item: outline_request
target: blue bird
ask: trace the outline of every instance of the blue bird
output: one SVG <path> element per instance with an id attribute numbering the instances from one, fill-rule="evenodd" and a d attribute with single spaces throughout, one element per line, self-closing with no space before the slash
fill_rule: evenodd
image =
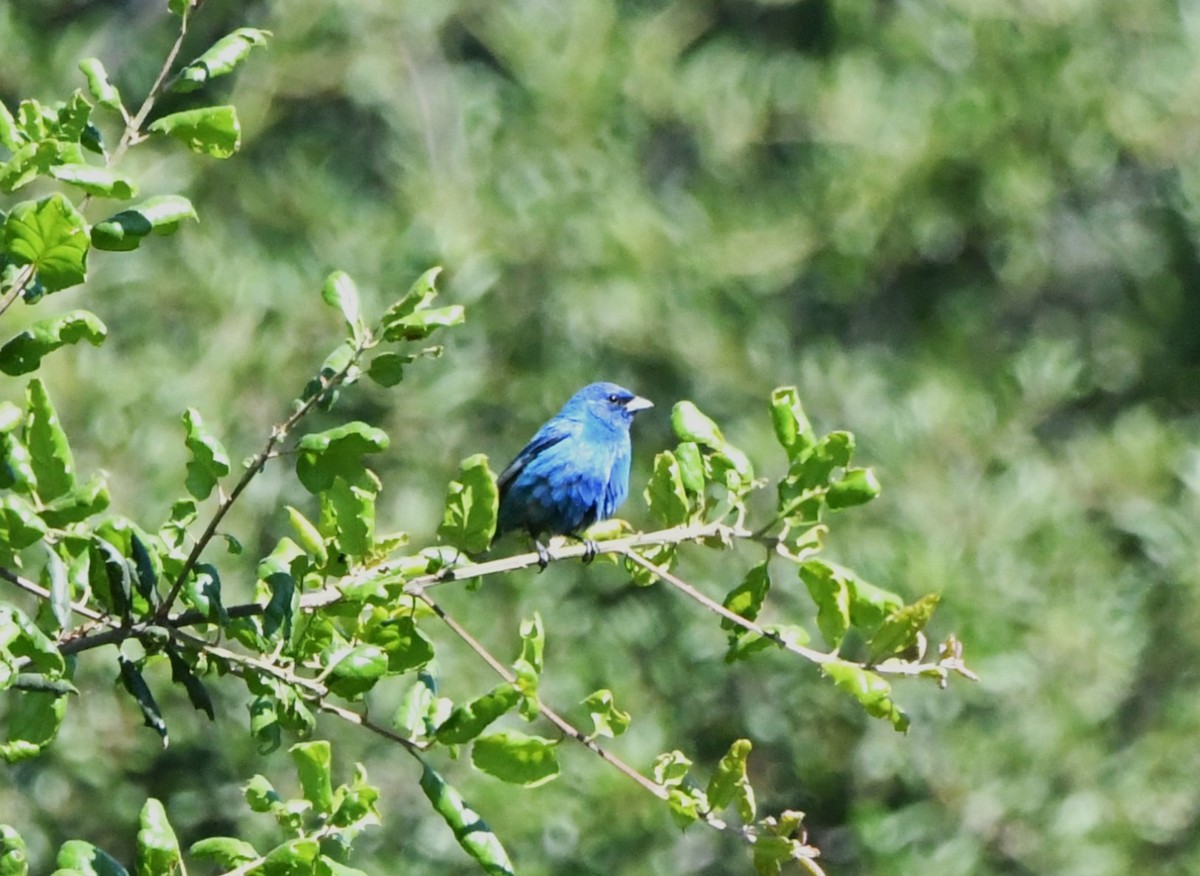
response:
<path id="1" fill-rule="evenodd" d="M 631 460 L 630 426 L 637 412 L 654 406 L 651 402 L 614 383 L 598 382 L 580 389 L 555 416 L 548 420 L 498 477 L 499 505 L 496 537 L 511 530 L 525 529 L 533 539 L 539 555 L 539 565 L 544 568 L 549 559 L 539 535 L 575 535 L 596 522 L 611 517 L 627 496 Z M 587 560 L 594 551 L 591 543 Z"/>

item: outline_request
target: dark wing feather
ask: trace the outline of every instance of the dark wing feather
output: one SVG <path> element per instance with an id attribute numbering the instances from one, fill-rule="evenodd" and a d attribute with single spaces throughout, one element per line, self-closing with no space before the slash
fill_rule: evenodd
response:
<path id="1" fill-rule="evenodd" d="M 575 432 L 569 423 L 555 419 L 546 423 L 498 476 L 497 481 L 500 502 L 502 502 L 510 485 L 529 463 L 548 448 L 572 436 Z"/>

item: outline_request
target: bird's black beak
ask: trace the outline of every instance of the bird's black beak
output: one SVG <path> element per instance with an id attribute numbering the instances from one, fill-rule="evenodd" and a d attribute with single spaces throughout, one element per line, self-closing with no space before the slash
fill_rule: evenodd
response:
<path id="1" fill-rule="evenodd" d="M 635 396 L 625 403 L 624 407 L 626 411 L 632 414 L 636 413 L 640 411 L 654 407 L 653 403 L 644 397 Z"/>

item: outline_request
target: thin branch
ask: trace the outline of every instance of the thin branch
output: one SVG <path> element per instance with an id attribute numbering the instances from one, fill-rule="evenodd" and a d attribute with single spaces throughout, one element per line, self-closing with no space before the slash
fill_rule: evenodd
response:
<path id="1" fill-rule="evenodd" d="M 669 793 L 667 788 L 653 781 L 601 747 L 593 740 L 539 700 L 538 705 L 539 712 L 563 733 L 581 743 L 599 757 L 612 765 L 659 799 L 667 800 Z M 518 676 L 496 658 L 463 627 L 426 594 L 422 593 L 417 596 L 473 651 L 507 682 L 516 684 Z"/>
<path id="2" fill-rule="evenodd" d="M 623 554 L 631 547 L 676 544 L 710 538 L 719 538 L 727 542 L 748 535 L 745 531 L 721 522 L 689 524 L 649 533 L 642 533 L 618 539 L 595 542 L 594 555 Z M 403 591 L 405 595 L 420 596 L 428 589 L 441 584 L 471 580 L 539 565 L 539 557 L 536 551 L 487 561 L 450 567 L 417 577 L 405 583 Z M 324 589 L 303 594 L 300 606 L 307 611 L 341 601 L 345 588 L 362 586 L 374 579 L 387 577 L 395 571 L 395 564 L 384 563 L 355 573 Z M 585 557 L 588 553 L 588 545 L 580 543 L 547 547 L 546 555 L 553 561 Z"/>
<path id="3" fill-rule="evenodd" d="M 227 497 L 222 498 L 202 534 L 197 540 L 175 579 L 168 593 L 155 613 L 155 622 L 166 623 L 171 608 L 203 552 L 216 534 L 220 523 L 241 494 L 264 468 L 275 448 L 298 422 L 334 388 L 341 384 L 351 369 L 355 367 L 362 354 L 374 341 L 368 336 L 360 341 L 348 362 L 328 379 L 322 378 L 322 387 L 306 400 L 285 420 L 273 428 L 265 445 L 251 460 L 242 476 Z"/>
<path id="4" fill-rule="evenodd" d="M 23 294 L 34 276 L 35 270 L 33 264 L 27 264 L 20 269 L 13 286 L 0 301 L 0 315 L 7 311 Z"/>
<path id="5" fill-rule="evenodd" d="M 657 576 L 723 618 L 750 632 L 754 633 L 799 656 L 818 664 L 824 664 L 840 659 L 836 652 L 826 653 L 785 641 L 779 634 L 768 630 L 726 608 L 667 570 L 653 563 L 631 550 L 625 550 L 623 556 Z"/>
<path id="6" fill-rule="evenodd" d="M 0 577 L 21 589 L 48 602 L 51 598 L 50 591 L 33 582 L 28 580 L 6 568 L 0 567 Z M 80 603 L 71 603 L 70 607 L 72 611 L 92 620 L 101 620 L 104 616 L 87 606 Z"/>
<path id="7" fill-rule="evenodd" d="M 556 712 L 539 700 L 538 705 L 539 713 L 565 735 L 575 740 L 659 799 L 666 801 L 671 797 L 669 788 L 653 781 L 602 747 Z M 429 607 L 446 625 L 502 678 L 507 682 L 516 684 L 517 676 L 493 655 L 451 616 L 442 609 L 428 594 L 420 593 L 416 597 Z M 700 820 L 715 829 L 735 834 L 752 845 L 760 839 L 760 833 L 751 826 L 732 825 L 710 812 L 701 813 Z M 813 860 L 819 853 L 816 848 L 805 844 L 800 860 L 815 876 L 823 876 L 823 871 Z"/>
<path id="8" fill-rule="evenodd" d="M 162 92 L 171 69 L 180 51 L 188 28 L 190 13 L 193 7 L 190 2 L 182 13 L 179 33 L 162 66 L 150 90 L 138 111 L 132 118 L 127 120 L 126 126 L 117 145 L 108 157 L 106 164 L 110 167 L 118 162 L 139 134 L 142 126 Z"/>

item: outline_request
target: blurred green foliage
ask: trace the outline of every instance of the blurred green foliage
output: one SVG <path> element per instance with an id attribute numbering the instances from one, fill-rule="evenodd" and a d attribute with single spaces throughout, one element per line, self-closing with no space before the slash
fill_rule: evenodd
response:
<path id="1" fill-rule="evenodd" d="M 199 47 L 245 24 L 275 33 L 244 69 L 209 86 L 240 108 L 243 152 L 229 163 L 144 147 L 126 159 L 145 197 L 184 190 L 204 222 L 119 259 L 93 253 L 85 303 L 109 328 L 105 346 L 55 353 L 42 365 L 83 471 L 110 470 L 114 505 L 149 523 L 165 517 L 185 462 L 178 415 L 195 406 L 237 459 L 255 450 L 325 343 L 331 317 L 310 292 L 333 266 L 351 271 L 377 310 L 429 264 L 445 264 L 444 297 L 470 308 L 442 363 L 412 369 L 402 396 L 357 389 L 345 402 L 392 437 L 379 465 L 382 527 L 431 538 L 457 461 L 479 450 L 504 459 L 572 389 L 596 377 L 622 381 L 660 404 L 695 397 L 756 460 L 780 459 L 762 405 L 772 386 L 794 382 L 817 423 L 852 428 L 887 491 L 839 530 L 835 553 L 906 598 L 941 591 L 933 633 L 958 631 L 983 682 L 940 693 L 913 686 L 897 693 L 913 724 L 902 738 L 780 655 L 766 654 L 753 677 L 729 670 L 714 625 L 661 588 L 634 589 L 612 568 L 552 568 L 541 577 L 445 597 L 449 607 L 494 619 L 498 636 L 538 609 L 552 631 L 541 690 L 551 702 L 578 702 L 601 686 L 618 691 L 635 724 L 611 746 L 626 760 L 646 766 L 665 740 L 690 738 L 693 756 L 715 764 L 735 736 L 755 739 L 749 777 L 779 792 L 763 809 L 802 808 L 832 874 L 1182 873 L 1200 871 L 1200 562 L 1200 330 L 1200 166 L 1196 159 L 1200 18 L 1191 4 L 1154 0 L 898 3 L 769 2 L 415 2 L 207 0 L 190 38 Z M 7 768 L 0 804 L 44 869 L 63 838 L 82 836 L 127 859 L 145 797 L 163 799 L 179 837 L 264 835 L 238 790 L 253 755 L 242 701 L 216 702 L 220 733 L 184 716 L 164 753 L 115 692 L 79 703 L 47 758 Z M 453 780 L 488 819 L 526 873 L 745 873 L 745 857 L 713 832 L 673 833 L 666 817 L 580 752 L 563 751 L 564 779 L 518 798 L 465 767 Z M 161 2 L 43 1 L 0 5 L 0 100 L 59 98 L 82 84 L 77 59 L 97 55 L 124 97 L 144 94 L 172 37 Z M 420 795 L 412 763 L 383 745 L 323 724 L 340 757 L 368 762 L 389 831 L 364 834 L 355 864 L 370 872 L 473 872 Z M 233 516 L 261 555 L 288 529 L 284 503 L 312 512 L 311 498 L 269 470 Z M 635 435 L 636 480 L 670 439 L 665 417 L 642 419 Z M 33 320 L 82 306 L 78 289 L 6 315 L 6 338 Z M 720 556 L 683 566 L 690 580 L 731 587 Z M 488 687 L 481 669 L 450 652 L 444 673 Z M 773 582 L 784 608 L 806 605 L 796 580 Z M 0 395 L 18 401 L 25 381 L 4 380 Z M 176 95 L 161 112 L 190 110 L 190 95 Z"/>

